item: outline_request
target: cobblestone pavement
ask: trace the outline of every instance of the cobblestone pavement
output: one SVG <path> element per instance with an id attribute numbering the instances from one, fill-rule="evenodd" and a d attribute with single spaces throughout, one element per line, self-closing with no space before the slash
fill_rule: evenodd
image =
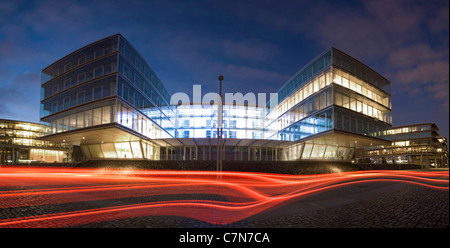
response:
<path id="1" fill-rule="evenodd" d="M 80 228 L 209 228 L 295 228 L 449 228 L 449 192 L 436 190 L 416 185 L 400 183 L 367 183 L 333 190 L 306 198 L 268 212 L 259 214 L 231 224 L 223 225 L 216 225 L 188 218 L 171 216 L 153 216 L 119 219 L 103 222 L 87 224 L 73 227 Z M 136 198 L 126 198 L 98 201 L 30 206 L 0 209 L 0 219 L 28 216 L 79 210 L 107 206 L 114 206 L 152 200 L 147 197 L 140 197 Z M 215 199 L 210 195 L 206 195 L 202 198 Z"/>
<path id="2" fill-rule="evenodd" d="M 275 210 L 274 213 L 264 214 L 226 225 L 215 225 L 192 219 L 169 216 L 163 217 L 143 217 L 89 224 L 77 227 L 94 227 L 103 228 L 114 227 L 167 228 L 242 228 L 248 227 L 253 228 L 449 228 L 449 191 L 438 191 L 414 185 L 403 185 L 391 192 L 382 193 L 367 200 L 356 200 L 347 204 L 315 210 L 306 211 L 298 214 L 282 214 L 286 208 L 290 208 L 287 212 L 295 212 L 295 204 Z M 314 197 L 319 201 L 333 195 L 348 193 L 349 189 L 344 189 L 339 192 L 328 192 Z M 363 195 L 365 187 L 356 187 Z"/>

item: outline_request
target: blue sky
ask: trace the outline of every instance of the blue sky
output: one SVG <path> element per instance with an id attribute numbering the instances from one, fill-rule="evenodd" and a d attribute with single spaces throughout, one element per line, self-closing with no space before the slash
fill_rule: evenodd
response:
<path id="1" fill-rule="evenodd" d="M 182 91 L 190 94 L 193 84 L 201 84 L 203 93 L 218 90 L 217 75 L 224 75 L 224 92 L 263 93 L 277 92 L 284 83 L 308 62 L 330 46 L 334 46 L 367 64 L 392 82 L 393 125 L 429 122 L 437 123 L 442 136 L 449 137 L 449 1 L 404 1 L 390 0 L 368 1 L 162 1 L 52 1 L 0 1 L 0 118 L 39 122 L 40 73 L 43 68 L 76 49 L 112 34 L 121 33 L 140 51 L 171 93 Z"/>

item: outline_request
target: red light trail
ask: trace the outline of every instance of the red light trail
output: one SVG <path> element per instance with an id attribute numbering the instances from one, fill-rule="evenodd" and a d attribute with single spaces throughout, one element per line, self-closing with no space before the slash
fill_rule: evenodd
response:
<path id="1" fill-rule="evenodd" d="M 0 209 L 44 205 L 117 199 L 139 197 L 154 197 L 149 201 L 141 203 L 87 209 L 83 210 L 4 219 L 0 219 L 0 227 L 35 227 L 65 227 L 118 219 L 147 216 L 182 216 L 216 224 L 226 224 L 236 222 L 262 212 L 277 208 L 312 195 L 339 188 L 357 184 L 372 182 L 397 182 L 413 184 L 438 190 L 449 191 L 449 171 L 363 171 L 313 175 L 286 175 L 263 173 L 239 172 L 222 172 L 222 181 L 217 180 L 216 172 L 208 171 L 137 170 L 68 169 L 7 167 L 0 169 Z M 193 195 L 216 195 L 215 200 L 186 199 Z M 175 200 L 160 200 L 165 197 Z M 216 200 L 218 196 L 221 200 Z"/>

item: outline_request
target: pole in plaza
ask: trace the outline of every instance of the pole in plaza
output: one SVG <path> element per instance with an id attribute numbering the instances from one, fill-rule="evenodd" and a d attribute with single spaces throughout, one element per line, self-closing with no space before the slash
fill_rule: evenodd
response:
<path id="1" fill-rule="evenodd" d="M 224 78 L 221 74 L 218 78 L 220 82 L 220 90 L 219 94 L 220 98 L 220 102 L 218 106 L 218 110 L 217 135 L 217 164 L 218 178 L 221 179 L 221 175 L 223 164 L 223 153 L 222 148 L 223 150 L 222 138 L 223 130 L 222 126 L 223 118 L 223 107 L 222 86 L 222 82 Z"/>

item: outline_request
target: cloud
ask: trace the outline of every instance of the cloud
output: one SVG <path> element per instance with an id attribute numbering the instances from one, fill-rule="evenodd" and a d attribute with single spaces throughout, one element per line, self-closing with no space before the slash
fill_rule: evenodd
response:
<path id="1" fill-rule="evenodd" d="M 50 30 L 61 32 L 62 31 L 70 31 L 81 25 L 88 25 L 87 17 L 91 16 L 90 14 L 93 9 L 89 7 L 89 5 L 84 5 L 76 2 L 47 0 L 39 3 L 36 8 L 26 12 L 23 17 L 23 21 L 35 30 L 39 32 L 47 32 Z"/>
<path id="2" fill-rule="evenodd" d="M 387 78 L 392 82 L 392 98 L 401 101 L 405 99 L 415 99 L 410 96 L 418 97 L 429 103 L 430 110 L 439 112 L 441 116 L 447 116 L 444 124 L 448 126 L 449 96 L 449 14 L 448 1 L 410 1 L 406 0 L 354 1 L 350 4 L 346 4 L 340 1 L 316 1 L 313 5 L 303 1 L 300 6 L 292 6 L 292 1 L 278 3 L 268 6 L 266 2 L 254 5 L 244 0 L 233 5 L 227 9 L 245 21 L 251 21 L 268 29 L 284 34 L 289 33 L 293 36 L 301 37 L 315 45 L 319 51 L 333 45 L 342 50 L 366 64 Z"/>
<path id="3" fill-rule="evenodd" d="M 437 83 L 439 84 L 447 82 L 448 84 L 449 76 L 449 71 L 448 67 L 449 65 L 448 61 L 442 60 L 437 60 L 435 61 L 417 63 L 415 66 L 405 69 L 398 70 L 395 76 L 396 83 L 405 84 L 424 84 Z"/>
<path id="4" fill-rule="evenodd" d="M 232 39 L 221 40 L 219 39 L 185 33 L 174 37 L 169 36 L 164 40 L 159 40 L 155 45 L 154 49 L 158 56 L 162 58 L 164 63 L 173 68 L 171 72 L 165 72 L 157 71 L 158 75 L 164 77 L 169 80 L 164 82 L 172 93 L 190 89 L 193 84 L 202 84 L 202 89 L 206 91 L 215 91 L 218 85 L 216 83 L 218 75 L 224 75 L 227 92 L 240 91 L 252 91 L 263 88 L 275 92 L 279 89 L 275 89 L 271 85 L 280 85 L 290 77 L 258 65 L 264 65 L 266 60 L 279 56 L 280 52 L 278 47 L 267 42 L 264 42 L 257 39 L 242 39 L 244 40 Z M 178 72 L 175 75 L 173 69 Z"/>
<path id="5" fill-rule="evenodd" d="M 388 57 L 387 62 L 390 66 L 399 67 L 404 67 L 413 66 L 417 64 L 417 63 L 426 62 L 433 60 L 438 60 L 445 59 L 446 56 L 448 56 L 448 49 L 434 49 L 428 44 L 422 42 L 401 48 L 390 53 Z"/>
<path id="6" fill-rule="evenodd" d="M 25 74 L 15 75 L 10 84 L 6 85 L 2 85 L 0 110 L 1 118 L 8 118 L 22 120 L 26 120 L 36 122 L 39 118 L 39 110 L 40 74 L 36 73 L 23 73 Z"/>
<path id="7" fill-rule="evenodd" d="M 431 96 L 435 98 L 445 100 L 446 98 L 448 103 L 449 93 L 449 84 L 447 83 L 438 83 L 440 84 L 435 84 L 428 86 L 425 87 L 425 90 L 431 93 Z"/>
<path id="8" fill-rule="evenodd" d="M 225 40 L 221 42 L 221 44 L 224 50 L 225 55 L 232 57 L 237 57 L 261 61 L 265 61 L 270 58 L 272 58 L 280 53 L 279 48 L 275 45 L 253 39 L 249 40 Z"/>
<path id="9" fill-rule="evenodd" d="M 429 17 L 427 22 L 429 30 L 433 33 L 446 32 L 448 33 L 449 27 L 449 9 L 448 7 L 446 8 L 442 8 Z"/>
<path id="10" fill-rule="evenodd" d="M 282 82 L 287 79 L 288 75 L 284 75 L 279 73 L 261 69 L 249 67 L 248 66 L 228 64 L 224 66 L 225 73 L 235 78 L 245 80 L 250 80 L 262 82 Z"/>

